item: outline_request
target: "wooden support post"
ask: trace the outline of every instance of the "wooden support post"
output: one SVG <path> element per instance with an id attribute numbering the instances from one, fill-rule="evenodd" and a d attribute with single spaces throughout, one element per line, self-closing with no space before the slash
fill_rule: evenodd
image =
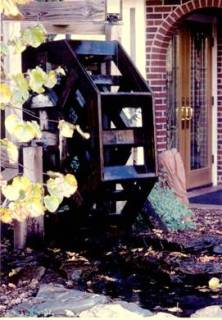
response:
<path id="1" fill-rule="evenodd" d="M 121 44 L 122 34 L 122 26 L 121 22 L 116 22 L 118 23 L 106 23 L 105 26 L 105 32 L 106 40 L 116 40 L 120 42 Z"/>
<path id="2" fill-rule="evenodd" d="M 44 218 L 45 217 L 41 216 L 36 218 L 29 218 L 23 222 L 16 222 L 14 228 L 14 249 L 21 249 L 25 247 L 26 243 L 29 238 L 33 238 L 38 239 L 42 242 L 44 235 Z M 35 147 L 23 147 L 23 160 L 24 170 L 23 174 L 29 178 L 32 182 L 36 182 L 43 183 L 43 154 L 42 147 L 37 146 Z"/>

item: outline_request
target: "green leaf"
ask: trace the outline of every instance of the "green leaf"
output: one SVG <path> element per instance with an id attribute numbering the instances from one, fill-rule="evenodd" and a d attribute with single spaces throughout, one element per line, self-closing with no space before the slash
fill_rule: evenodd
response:
<path id="1" fill-rule="evenodd" d="M 61 202 L 61 200 L 57 197 L 53 195 L 48 195 L 44 197 L 44 202 L 46 209 L 50 212 L 55 212 L 58 208 Z"/>
<path id="2" fill-rule="evenodd" d="M 22 33 L 21 38 L 23 42 L 27 45 L 29 45 L 36 48 L 37 47 L 42 43 L 44 42 L 46 37 L 46 32 L 42 25 L 36 25 L 38 26 L 30 27 L 26 28 Z"/>
<path id="3" fill-rule="evenodd" d="M 16 114 L 12 114 L 8 116 L 7 116 L 5 120 L 5 127 L 7 131 L 11 134 L 13 134 L 14 131 L 16 127 L 19 123 L 20 121 Z"/>
<path id="4" fill-rule="evenodd" d="M 39 93 L 43 93 L 45 90 L 43 87 L 44 84 L 47 79 L 47 74 L 39 67 L 35 67 L 37 68 L 28 71 L 29 79 L 29 85 L 31 89 L 35 92 Z"/>
<path id="5" fill-rule="evenodd" d="M 75 127 L 74 125 L 70 123 L 65 121 L 66 120 L 60 120 L 58 126 L 58 128 L 60 131 L 61 136 L 68 138 L 70 138 L 74 135 L 73 134 Z"/>

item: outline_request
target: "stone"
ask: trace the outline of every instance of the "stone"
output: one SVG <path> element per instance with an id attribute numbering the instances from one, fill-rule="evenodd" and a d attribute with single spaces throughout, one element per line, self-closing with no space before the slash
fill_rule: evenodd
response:
<path id="1" fill-rule="evenodd" d="M 144 309 L 140 307 L 136 304 L 134 303 L 130 303 L 122 301 L 116 301 L 116 302 L 108 304 L 99 304 L 92 308 L 88 310 L 84 311 L 79 315 L 80 319 L 96 318 L 105 319 L 124 319 L 131 320 L 129 319 L 136 320 L 143 319 L 146 317 L 153 315 L 153 313 L 148 310 Z"/>
<path id="2" fill-rule="evenodd" d="M 214 245 L 213 252 L 213 253 L 218 254 L 222 254 L 222 244 L 219 245 L 215 246 Z"/>
<path id="3" fill-rule="evenodd" d="M 26 316 L 31 314 L 33 316 L 40 316 L 44 315 L 49 314 L 53 316 L 66 316 L 67 310 L 75 315 L 77 315 L 83 311 L 91 308 L 98 304 L 104 304 L 109 302 L 109 298 L 104 295 L 93 294 L 72 289 L 66 289 L 63 285 L 55 284 L 42 284 L 36 297 L 32 299 L 28 302 L 22 303 L 14 308 L 8 314 L 12 316 L 17 316 L 22 315 Z"/>
<path id="4" fill-rule="evenodd" d="M 19 267 L 14 270 L 14 274 L 13 271 L 11 277 L 10 275 L 10 280 L 15 283 L 20 283 L 24 282 L 24 281 L 28 283 L 33 281 L 33 279 L 40 281 L 43 276 L 45 273 L 46 268 L 42 266 L 38 266 L 28 265 L 23 268 Z"/>
<path id="5" fill-rule="evenodd" d="M 222 319 L 222 308 L 218 305 L 212 305 L 198 310 L 190 316 L 192 317 L 196 317 L 201 318 L 201 317 L 212 318 Z"/>
<path id="6" fill-rule="evenodd" d="M 78 283 L 78 282 L 81 278 L 82 275 L 86 272 L 92 271 L 92 267 L 85 263 L 78 262 L 72 261 L 68 261 L 61 265 L 60 270 L 60 271 L 67 279 L 68 280 L 74 281 L 74 283 Z"/>

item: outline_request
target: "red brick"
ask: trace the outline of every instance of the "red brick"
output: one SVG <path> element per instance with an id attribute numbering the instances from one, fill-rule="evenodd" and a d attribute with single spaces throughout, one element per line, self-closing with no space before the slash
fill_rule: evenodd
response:
<path id="1" fill-rule="evenodd" d="M 162 19 L 162 15 L 158 13 L 159 14 L 155 13 L 147 13 L 146 15 L 147 19 Z"/>
<path id="2" fill-rule="evenodd" d="M 182 7 L 177 7 L 174 12 L 177 14 L 178 18 L 182 18 L 180 17 L 183 16 L 183 12 L 181 8 Z"/>
<path id="3" fill-rule="evenodd" d="M 162 0 L 148 0 L 147 3 L 148 7 L 150 5 L 162 5 Z"/>
<path id="4" fill-rule="evenodd" d="M 188 1 L 187 6 L 189 9 L 189 11 L 191 11 L 195 9 L 193 2 L 189 2 Z M 203 1 L 205 0 L 200 0 Z"/>
<path id="5" fill-rule="evenodd" d="M 165 6 L 161 6 L 159 7 L 155 7 L 154 10 L 156 12 L 171 12 L 172 8 L 171 10 L 171 7 Z"/>
<path id="6" fill-rule="evenodd" d="M 201 1 L 197 0 L 194 0 L 194 7 L 197 9 L 201 7 L 200 3 L 202 0 Z"/>

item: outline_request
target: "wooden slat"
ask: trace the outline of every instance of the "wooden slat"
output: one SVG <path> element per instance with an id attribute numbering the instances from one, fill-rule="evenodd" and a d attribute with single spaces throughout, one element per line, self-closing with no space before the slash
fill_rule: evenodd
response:
<path id="1" fill-rule="evenodd" d="M 90 21 L 105 21 L 105 0 L 72 0 L 74 1 L 60 2 L 41 2 L 33 1 L 26 5 L 19 6 L 20 10 L 24 16 L 24 20 L 29 21 L 48 21 L 58 23 L 58 22 L 79 21 L 87 21 L 87 23 Z M 7 17 L 4 17 L 4 20 L 11 20 Z"/>
<path id="2" fill-rule="evenodd" d="M 108 146 L 109 145 L 141 145 L 144 143 L 143 130 L 139 129 L 131 130 L 109 130 L 103 131 L 103 144 Z"/>
<path id="3" fill-rule="evenodd" d="M 116 52 L 116 47 L 115 43 L 107 41 L 90 41 L 84 40 L 86 41 L 76 41 L 71 43 L 71 45 L 73 49 L 77 55 L 88 55 L 93 56 L 91 55 L 98 56 L 114 56 Z"/>
<path id="4" fill-rule="evenodd" d="M 114 166 L 104 167 L 104 181 L 118 181 L 131 180 L 135 180 L 147 178 L 151 178 L 155 177 L 155 173 L 150 173 L 146 172 L 146 168 L 143 166 L 129 166 L 123 165 L 125 166 Z"/>
<path id="5" fill-rule="evenodd" d="M 98 85 L 107 85 L 111 86 L 115 85 L 119 85 L 122 77 L 120 76 L 101 75 L 92 75 L 91 77 L 95 84 Z"/>
<path id="6" fill-rule="evenodd" d="M 7 181 L 8 182 L 16 176 L 18 175 L 18 169 L 16 168 L 6 168 L 2 171 L 1 172 L 1 177 L 3 181 Z"/>

